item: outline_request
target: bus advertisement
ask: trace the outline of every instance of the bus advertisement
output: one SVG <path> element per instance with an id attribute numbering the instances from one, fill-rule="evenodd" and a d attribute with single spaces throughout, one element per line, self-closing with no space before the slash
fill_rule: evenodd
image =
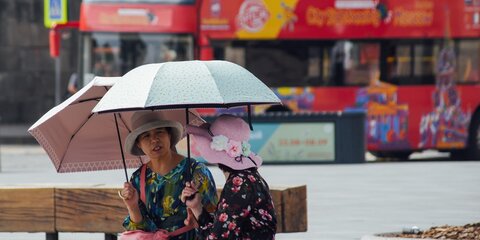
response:
<path id="1" fill-rule="evenodd" d="M 368 113 L 365 123 L 367 150 L 377 156 L 407 158 L 412 152 L 430 149 L 451 152 L 455 158 L 480 159 L 480 38 L 480 0 L 279 0 L 83 0 L 80 17 L 80 76 L 85 84 L 96 76 L 120 76 L 138 65 L 156 62 L 201 59 L 215 59 L 231 61 L 245 67 L 275 91 L 291 112 L 362 111 Z M 256 108 L 254 112 L 263 112 L 265 108 Z M 206 110 L 208 114 L 217 110 Z"/>

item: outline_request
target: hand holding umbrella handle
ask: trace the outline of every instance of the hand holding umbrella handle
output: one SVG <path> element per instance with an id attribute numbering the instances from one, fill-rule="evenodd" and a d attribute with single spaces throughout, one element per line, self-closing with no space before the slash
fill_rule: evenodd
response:
<path id="1" fill-rule="evenodd" d="M 118 195 L 124 202 L 128 208 L 131 208 L 138 205 L 139 196 L 135 188 L 129 182 L 125 182 L 124 184 L 124 188 L 118 191 Z"/>
<path id="2" fill-rule="evenodd" d="M 192 195 L 185 197 L 185 200 L 188 201 L 192 200 L 196 197 L 195 196 L 198 192 L 198 190 L 193 193 L 192 194 Z"/>
<path id="3" fill-rule="evenodd" d="M 122 200 L 126 200 L 127 198 L 123 196 L 120 190 L 118 190 L 118 195 Z"/>

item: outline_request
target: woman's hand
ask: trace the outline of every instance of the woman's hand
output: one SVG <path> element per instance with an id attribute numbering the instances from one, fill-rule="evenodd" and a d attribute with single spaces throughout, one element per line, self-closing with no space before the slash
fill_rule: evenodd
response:
<path id="1" fill-rule="evenodd" d="M 201 202 L 201 197 L 199 193 L 198 195 L 198 189 L 194 186 L 192 182 L 187 182 L 185 187 L 182 192 L 181 199 L 181 201 L 185 203 L 188 208 L 191 209 L 197 219 L 200 214 L 201 214 L 203 206 Z"/>
<path id="2" fill-rule="evenodd" d="M 143 221 L 143 217 L 140 211 L 138 204 L 139 198 L 139 194 L 130 182 L 125 182 L 124 184 L 124 188 L 120 191 L 118 192 L 119 196 L 124 202 L 127 207 L 129 213 L 130 219 L 132 222 L 139 223 Z"/>
<path id="3" fill-rule="evenodd" d="M 119 195 L 123 200 L 127 208 L 131 208 L 135 206 L 137 206 L 139 199 L 139 194 L 130 182 L 126 182 L 124 183 L 124 187 L 119 193 Z"/>
<path id="4" fill-rule="evenodd" d="M 194 208 L 198 205 L 200 204 L 200 198 L 197 193 L 198 193 L 198 189 L 190 182 L 187 182 L 185 188 L 182 190 L 181 201 L 185 203 L 188 207 L 192 207 Z"/>

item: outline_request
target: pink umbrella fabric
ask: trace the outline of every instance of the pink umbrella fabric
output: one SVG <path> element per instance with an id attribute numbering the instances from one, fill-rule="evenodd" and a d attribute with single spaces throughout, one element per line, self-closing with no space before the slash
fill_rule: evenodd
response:
<path id="1" fill-rule="evenodd" d="M 124 168 L 121 148 L 118 137 L 114 114 L 100 114 L 92 113 L 92 109 L 104 95 L 121 77 L 97 77 L 78 92 L 60 104 L 49 111 L 30 127 L 28 131 L 44 149 L 52 161 L 56 171 L 61 173 L 118 169 Z M 130 118 L 134 112 L 116 113 L 120 138 L 123 146 L 124 141 L 131 129 Z M 179 121 L 185 126 L 185 110 L 166 110 L 162 112 L 167 119 Z M 136 168 L 148 160 L 124 152 L 126 168 Z M 194 112 L 190 111 L 190 123 L 196 125 L 205 122 Z"/>

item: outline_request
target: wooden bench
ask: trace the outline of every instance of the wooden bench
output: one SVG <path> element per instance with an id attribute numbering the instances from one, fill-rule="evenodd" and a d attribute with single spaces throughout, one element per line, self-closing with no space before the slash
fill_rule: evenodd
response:
<path id="1" fill-rule="evenodd" d="M 47 240 L 58 240 L 58 232 L 74 232 L 105 233 L 105 239 L 116 239 L 117 233 L 123 232 L 122 223 L 127 213 L 125 206 L 117 194 L 118 188 L 103 186 L 83 186 L 75 187 L 0 187 L 0 232 L 45 232 Z M 271 192 L 276 209 L 278 224 L 277 233 L 296 232 L 303 232 L 307 230 L 307 210 L 306 185 L 290 187 L 272 187 Z"/>

